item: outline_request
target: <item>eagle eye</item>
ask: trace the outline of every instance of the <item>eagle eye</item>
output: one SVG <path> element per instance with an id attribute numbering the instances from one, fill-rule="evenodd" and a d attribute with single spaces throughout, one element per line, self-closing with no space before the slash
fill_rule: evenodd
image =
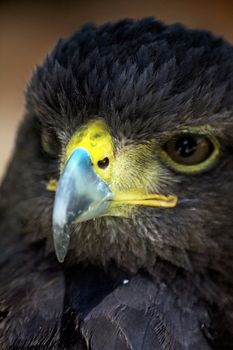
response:
<path id="1" fill-rule="evenodd" d="M 59 154 L 60 148 L 60 144 L 57 135 L 52 131 L 46 129 L 42 129 L 41 136 L 41 145 L 44 152 L 51 157 L 57 157 Z"/>
<path id="2" fill-rule="evenodd" d="M 193 173 L 198 172 L 209 169 L 213 165 L 216 160 L 219 153 L 219 146 L 218 142 L 215 137 L 207 135 L 184 132 L 183 133 L 177 134 L 173 136 L 163 144 L 162 149 L 162 156 L 166 162 L 172 169 L 182 172 L 186 173 L 188 172 Z"/>

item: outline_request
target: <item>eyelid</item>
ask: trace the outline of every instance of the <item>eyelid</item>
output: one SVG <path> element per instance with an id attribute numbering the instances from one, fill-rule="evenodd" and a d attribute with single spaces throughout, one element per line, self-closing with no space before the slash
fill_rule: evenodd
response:
<path id="1" fill-rule="evenodd" d="M 204 136 L 212 138 L 212 137 L 218 139 L 221 135 L 222 137 L 222 132 L 220 129 L 210 125 L 203 125 L 199 126 L 184 126 L 175 130 L 167 131 L 164 132 L 160 134 L 159 139 L 160 144 L 164 143 L 174 137 L 181 134 L 189 134 L 204 135 Z"/>

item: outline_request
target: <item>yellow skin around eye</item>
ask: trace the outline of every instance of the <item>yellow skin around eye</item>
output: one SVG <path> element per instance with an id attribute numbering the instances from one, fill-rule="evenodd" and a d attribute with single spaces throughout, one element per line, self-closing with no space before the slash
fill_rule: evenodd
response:
<path id="1" fill-rule="evenodd" d="M 110 181 L 113 160 L 114 158 L 114 150 L 113 146 L 112 139 L 109 132 L 105 122 L 100 119 L 95 119 L 97 120 L 92 120 L 81 128 L 79 128 L 70 141 L 66 149 L 65 158 L 63 164 L 65 164 L 73 151 L 79 147 L 85 148 L 89 153 L 95 170 L 98 175 L 104 180 L 108 182 Z M 104 169 L 102 169 L 98 166 L 98 162 L 105 158 L 109 158 L 109 166 Z"/>
<path id="2" fill-rule="evenodd" d="M 204 130 L 201 128 L 194 127 L 179 133 L 185 134 L 186 133 L 193 133 L 201 135 L 208 137 L 212 144 L 214 148 L 214 149 L 210 156 L 204 161 L 198 164 L 192 165 L 188 165 L 180 164 L 176 162 L 170 157 L 166 151 L 161 148 L 161 149 L 160 153 L 161 157 L 168 166 L 178 172 L 182 173 L 193 174 L 201 172 L 209 169 L 215 163 L 219 156 L 220 152 L 220 146 L 219 142 L 216 137 L 212 134 L 208 133 L 208 132 L 204 134 Z M 173 134 L 173 136 L 179 134 L 178 132 Z"/>

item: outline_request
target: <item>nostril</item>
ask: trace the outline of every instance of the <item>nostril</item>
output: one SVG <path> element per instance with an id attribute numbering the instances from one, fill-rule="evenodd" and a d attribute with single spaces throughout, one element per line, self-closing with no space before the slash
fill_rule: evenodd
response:
<path id="1" fill-rule="evenodd" d="M 98 163 L 97 163 L 99 168 L 104 169 L 106 169 L 108 167 L 109 163 L 109 159 L 110 158 L 106 157 L 102 160 L 98 161 Z"/>

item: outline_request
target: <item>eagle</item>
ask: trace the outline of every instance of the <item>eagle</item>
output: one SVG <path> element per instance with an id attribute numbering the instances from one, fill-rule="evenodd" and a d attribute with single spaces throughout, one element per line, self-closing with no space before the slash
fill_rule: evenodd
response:
<path id="1" fill-rule="evenodd" d="M 14 151 L 0 188 L 0 349 L 5 350 L 37 349 L 86 350 L 188 350 L 233 349 L 233 199 L 233 57 L 233 47 L 223 39 L 203 30 L 188 29 L 180 24 L 166 25 L 152 17 L 136 20 L 127 19 L 101 25 L 87 24 L 69 38 L 60 39 L 41 65 L 36 68 L 25 92 L 25 113 L 18 130 Z"/>

